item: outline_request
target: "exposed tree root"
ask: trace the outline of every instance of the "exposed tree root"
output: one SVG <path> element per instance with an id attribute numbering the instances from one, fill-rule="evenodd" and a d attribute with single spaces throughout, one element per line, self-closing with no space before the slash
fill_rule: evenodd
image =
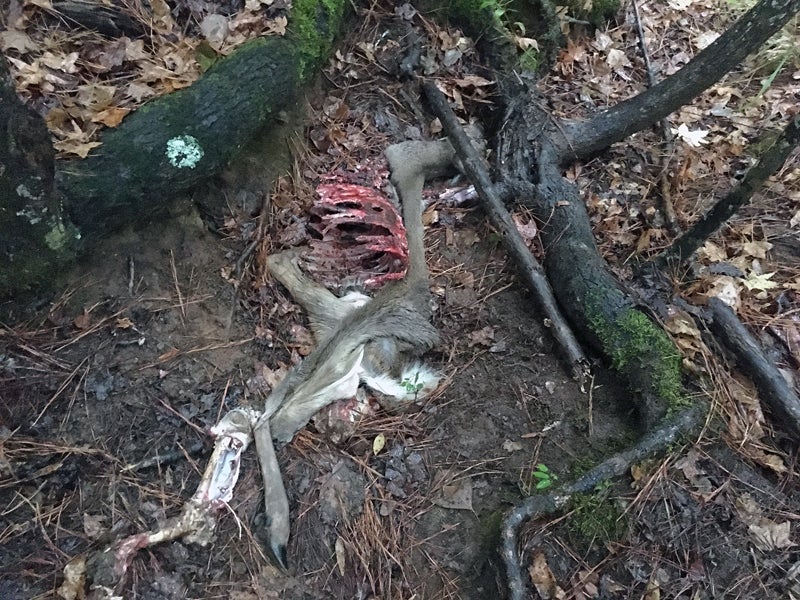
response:
<path id="1" fill-rule="evenodd" d="M 572 483 L 560 489 L 547 494 L 530 496 L 508 513 L 503 522 L 501 534 L 501 551 L 506 570 L 511 600 L 524 600 L 531 597 L 528 593 L 523 577 L 518 548 L 518 530 L 525 521 L 550 515 L 561 509 L 576 494 L 592 492 L 599 484 L 624 474 L 636 463 L 651 455 L 664 452 L 672 443 L 687 435 L 699 424 L 706 414 L 705 406 L 695 406 L 680 413 L 674 418 L 669 420 L 662 426 L 649 432 L 636 445 L 605 460 Z"/>
<path id="2" fill-rule="evenodd" d="M 714 333 L 736 357 L 737 361 L 745 374 L 752 380 L 759 392 L 760 397 L 767 403 L 780 427 L 792 434 L 794 440 L 800 440 L 800 400 L 774 365 L 764 354 L 759 343 L 753 337 L 731 308 L 718 298 L 711 298 L 708 304 L 712 314 L 711 328 Z"/>

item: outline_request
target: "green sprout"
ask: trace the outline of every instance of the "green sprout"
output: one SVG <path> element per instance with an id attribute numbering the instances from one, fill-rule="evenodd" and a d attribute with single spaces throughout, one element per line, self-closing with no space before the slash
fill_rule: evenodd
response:
<path id="1" fill-rule="evenodd" d="M 532 473 L 532 477 L 536 481 L 535 490 L 544 490 L 552 486 L 555 481 L 559 478 L 553 473 L 550 470 L 545 464 L 539 463 Z"/>
<path id="2" fill-rule="evenodd" d="M 411 394 L 412 393 L 416 395 L 421 391 L 424 386 L 423 382 L 419 381 L 420 374 L 418 370 L 414 376 L 413 382 L 410 378 L 406 378 L 401 381 L 401 385 L 403 386 L 407 393 Z"/>

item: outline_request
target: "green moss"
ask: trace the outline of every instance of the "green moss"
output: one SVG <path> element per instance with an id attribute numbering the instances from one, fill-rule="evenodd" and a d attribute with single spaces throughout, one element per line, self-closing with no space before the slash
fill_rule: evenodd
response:
<path id="1" fill-rule="evenodd" d="M 314 74 L 316 68 L 329 54 L 335 37 L 340 27 L 345 5 L 344 0 L 294 0 L 292 12 L 292 18 L 289 28 L 290 34 L 296 42 L 300 55 L 300 65 L 299 74 L 301 81 Z"/>
<path id="2" fill-rule="evenodd" d="M 599 490 L 592 494 L 577 495 L 572 498 L 571 503 L 572 513 L 568 522 L 568 526 L 575 534 L 579 535 L 586 544 L 594 547 L 601 546 L 607 542 L 620 539 L 627 530 L 627 524 L 623 512 L 615 501 L 609 498 L 605 486 L 600 486 Z"/>
<path id="3" fill-rule="evenodd" d="M 620 8 L 620 4 L 619 0 L 593 0 L 588 13 L 588 20 L 597 27 L 601 27 L 615 16 L 618 12 Z"/>
<path id="4" fill-rule="evenodd" d="M 506 15 L 509 4 L 509 0 L 450 0 L 442 4 L 447 12 L 447 16 L 452 18 L 465 20 L 475 27 L 490 25 L 499 28 L 503 28 L 503 19 Z"/>
<path id="5" fill-rule="evenodd" d="M 606 354 L 611 358 L 613 367 L 620 372 L 629 368 L 642 370 L 646 373 L 655 393 L 672 409 L 686 404 L 682 394 L 681 373 L 681 357 L 671 340 L 662 329 L 655 324 L 643 313 L 633 308 L 623 308 L 613 323 L 607 322 L 607 313 L 600 309 L 599 299 L 595 299 L 587 304 L 587 315 L 594 331 L 599 339 Z"/>
<path id="6" fill-rule="evenodd" d="M 533 48 L 528 48 L 519 56 L 519 64 L 522 69 L 532 72 L 537 72 L 540 66 L 541 56 L 539 51 Z"/>
<path id="7" fill-rule="evenodd" d="M 501 510 L 497 510 L 481 517 L 480 522 L 480 536 L 481 542 L 484 548 L 494 548 L 498 547 L 501 541 L 501 528 L 505 512 Z"/>

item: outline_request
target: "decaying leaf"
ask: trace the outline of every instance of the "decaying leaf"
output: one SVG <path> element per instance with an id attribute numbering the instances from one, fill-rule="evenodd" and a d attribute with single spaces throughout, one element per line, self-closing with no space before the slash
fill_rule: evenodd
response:
<path id="1" fill-rule="evenodd" d="M 748 530 L 751 534 L 755 545 L 762 551 L 772 551 L 784 549 L 796 545 L 790 538 L 791 531 L 789 521 L 778 523 L 768 519 L 763 519 L 761 524 L 752 524 L 748 526 Z"/>
<path id="2" fill-rule="evenodd" d="M 444 508 L 462 510 L 472 510 L 472 498 L 473 488 L 471 478 L 466 477 L 454 483 L 441 486 L 440 490 L 432 499 L 432 503 Z"/>
<path id="3" fill-rule="evenodd" d="M 545 556 L 543 552 L 537 551 L 534 555 L 532 563 L 528 570 L 532 582 L 542 600 L 557 600 L 567 598 L 563 589 L 559 587 L 552 572 L 549 567 Z"/>

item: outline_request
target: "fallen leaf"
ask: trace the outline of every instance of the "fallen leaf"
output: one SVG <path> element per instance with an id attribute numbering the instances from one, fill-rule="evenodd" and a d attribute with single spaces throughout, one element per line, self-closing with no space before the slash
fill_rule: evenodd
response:
<path id="1" fill-rule="evenodd" d="M 760 524 L 752 524 L 747 527 L 753 538 L 754 543 L 761 551 L 771 551 L 784 549 L 795 545 L 790 538 L 790 522 L 786 521 L 778 523 L 765 518 Z"/>
<path id="2" fill-rule="evenodd" d="M 24 54 L 36 48 L 35 44 L 25 32 L 15 29 L 10 29 L 0 32 L 0 50 L 5 52 L 9 50 L 14 50 L 20 54 Z"/>
<path id="3" fill-rule="evenodd" d="M 335 553 L 336 557 L 337 567 L 342 578 L 345 574 L 346 561 L 345 546 L 344 540 L 338 535 L 335 544 Z"/>
<path id="4" fill-rule="evenodd" d="M 522 219 L 523 218 L 514 213 L 512 216 L 516 228 L 527 244 L 536 238 L 538 234 L 538 229 L 535 220 L 531 219 L 524 223 Z"/>
<path id="5" fill-rule="evenodd" d="M 677 129 L 671 127 L 671 132 L 690 146 L 694 147 L 698 147 L 703 144 L 707 144 L 709 140 L 705 140 L 709 133 L 709 130 L 689 130 L 686 124 L 682 123 Z"/>
<path id="6" fill-rule="evenodd" d="M 385 447 L 386 439 L 385 435 L 382 433 L 376 436 L 373 441 L 372 448 L 373 454 L 375 455 L 379 454 L 384 447 Z"/>
<path id="7" fill-rule="evenodd" d="M 130 111 L 130 109 L 121 107 L 112 107 L 101 111 L 92 118 L 92 122 L 101 123 L 111 128 L 117 127 L 123 119 Z"/>
<path id="8" fill-rule="evenodd" d="M 57 594 L 64 600 L 82 600 L 85 596 L 84 590 L 86 569 L 85 556 L 81 556 L 71 560 L 64 568 L 64 581 L 58 589 Z"/>
<path id="9" fill-rule="evenodd" d="M 130 318 L 122 317 L 117 319 L 115 323 L 115 327 L 119 329 L 129 329 L 135 326 L 134 325 Z"/>
<path id="10" fill-rule="evenodd" d="M 467 477 L 460 481 L 452 484 L 443 485 L 438 494 L 433 497 L 432 502 L 438 506 L 449 509 L 464 510 L 472 510 L 472 496 L 473 490 L 471 478 Z"/>
<path id="11" fill-rule="evenodd" d="M 558 600 L 566 597 L 564 590 L 559 587 L 552 572 L 549 567 L 545 556 L 543 552 L 537 551 L 534 556 L 533 561 L 528 570 L 530 578 L 538 593 L 539 597 L 543 600 Z"/>
<path id="12" fill-rule="evenodd" d="M 743 245 L 743 251 L 749 256 L 762 259 L 766 259 L 766 254 L 773 246 L 769 241 L 753 241 L 752 242 L 748 242 Z"/>
<path id="13" fill-rule="evenodd" d="M 87 513 L 83 513 L 83 525 L 84 533 L 92 540 L 96 540 L 104 534 L 107 529 L 103 522 L 106 520 L 106 516 L 102 515 L 91 515 Z"/>
<path id="14" fill-rule="evenodd" d="M 53 147 L 58 151 L 68 154 L 74 154 L 82 158 L 86 158 L 92 149 L 96 148 L 102 145 L 100 142 L 80 142 L 73 140 L 60 140 L 53 143 Z"/>
<path id="15" fill-rule="evenodd" d="M 87 329 L 91 324 L 91 319 L 90 312 L 84 309 L 84 312 L 76 317 L 73 321 L 73 325 L 78 329 L 83 330 Z"/>
<path id="16" fill-rule="evenodd" d="M 779 286 L 778 282 L 770 281 L 775 274 L 774 273 L 754 274 L 749 275 L 744 281 L 744 285 L 750 290 L 766 290 L 773 289 Z"/>
<path id="17" fill-rule="evenodd" d="M 182 352 L 177 348 L 173 348 L 162 354 L 157 358 L 157 362 L 165 362 L 171 360 L 177 356 Z"/>
<path id="18" fill-rule="evenodd" d="M 494 343 L 494 338 L 495 332 L 493 328 L 489 326 L 485 326 L 482 329 L 471 332 L 467 335 L 469 348 L 478 345 L 487 347 L 491 347 Z"/>

